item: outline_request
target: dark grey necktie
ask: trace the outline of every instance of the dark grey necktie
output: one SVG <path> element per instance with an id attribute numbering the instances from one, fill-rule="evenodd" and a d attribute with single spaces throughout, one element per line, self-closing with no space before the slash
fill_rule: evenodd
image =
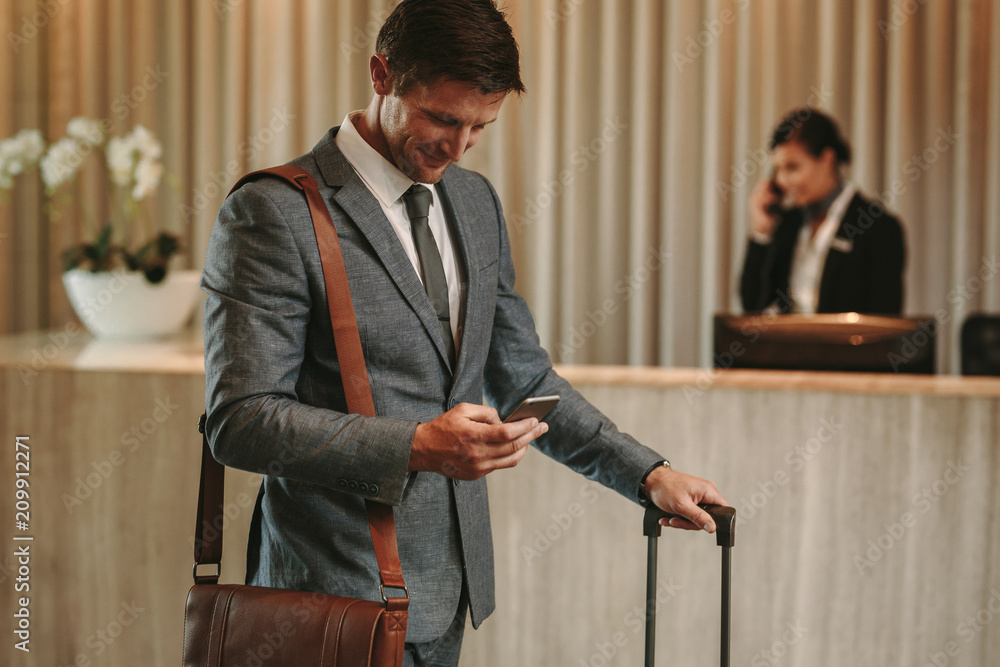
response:
<path id="1" fill-rule="evenodd" d="M 420 263 L 424 286 L 430 300 L 435 310 L 452 365 L 455 361 L 455 349 L 450 322 L 450 311 L 447 282 L 440 254 L 428 221 L 428 212 L 432 197 L 430 190 L 423 186 L 414 184 L 403 196 L 409 218 L 411 222 L 411 228 Z"/>

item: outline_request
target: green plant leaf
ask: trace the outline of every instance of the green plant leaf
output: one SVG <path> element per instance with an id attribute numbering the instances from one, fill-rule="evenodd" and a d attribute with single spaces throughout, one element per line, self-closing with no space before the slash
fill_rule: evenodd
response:
<path id="1" fill-rule="evenodd" d="M 105 257 L 109 252 L 111 245 L 112 226 L 109 221 L 100 231 L 94 247 L 98 257 Z"/>

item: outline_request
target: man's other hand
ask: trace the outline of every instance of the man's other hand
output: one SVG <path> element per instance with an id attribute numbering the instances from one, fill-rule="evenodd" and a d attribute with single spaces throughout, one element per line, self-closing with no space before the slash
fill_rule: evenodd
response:
<path id="1" fill-rule="evenodd" d="M 698 506 L 702 503 L 724 505 L 729 504 L 712 482 L 664 466 L 654 469 L 648 476 L 645 487 L 647 497 L 658 507 L 679 517 L 661 520 L 662 525 L 689 530 L 705 530 L 710 533 L 716 532 L 716 525 L 710 515 Z"/>

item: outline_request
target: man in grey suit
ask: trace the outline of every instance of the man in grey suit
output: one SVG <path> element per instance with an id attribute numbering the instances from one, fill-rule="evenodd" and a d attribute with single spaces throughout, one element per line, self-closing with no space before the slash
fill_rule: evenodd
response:
<path id="1" fill-rule="evenodd" d="M 379 578 L 364 506 L 366 498 L 394 506 L 401 563 L 411 599 L 406 658 L 413 665 L 456 665 L 467 611 L 476 628 L 494 609 L 493 554 L 485 475 L 518 464 L 530 443 L 575 470 L 639 502 L 650 501 L 687 519 L 671 519 L 673 527 L 713 531 L 715 526 L 698 502 L 726 503 L 712 483 L 672 470 L 662 456 L 622 433 L 553 371 L 524 300 L 517 294 L 508 236 L 497 195 L 485 177 L 454 165 L 496 118 L 506 94 L 523 92 L 517 47 L 510 28 L 491 0 L 403 0 L 384 24 L 369 64 L 374 95 L 367 109 L 350 113 L 308 153 L 292 161 L 315 176 L 341 243 L 377 415 L 372 418 L 346 413 L 315 233 L 303 193 L 273 178 L 248 183 L 227 199 L 213 228 L 204 271 L 208 434 L 215 455 L 223 464 L 265 474 L 254 512 L 248 554 L 248 583 L 379 600 Z M 427 188 L 428 219 L 448 296 L 428 297 L 433 276 L 411 232 L 410 192 L 415 183 Z M 563 398 L 543 423 L 533 418 L 506 424 L 499 420 L 527 396 L 558 394 Z"/>

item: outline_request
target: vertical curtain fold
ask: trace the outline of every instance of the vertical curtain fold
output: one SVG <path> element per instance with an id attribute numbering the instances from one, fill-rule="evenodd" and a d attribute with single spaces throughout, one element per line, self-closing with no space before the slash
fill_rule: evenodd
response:
<path id="1" fill-rule="evenodd" d="M 987 166 L 985 171 L 986 201 L 983 223 L 980 227 L 982 242 L 987 254 L 1000 248 L 1000 189 L 997 185 L 1000 181 L 1000 9 L 994 3 L 985 10 L 989 15 L 988 30 L 985 40 L 989 47 L 989 71 L 987 83 L 988 99 L 985 115 L 986 139 L 984 143 L 987 147 Z M 985 286 L 982 307 L 1000 308 L 1000 280 L 993 280 Z"/>

